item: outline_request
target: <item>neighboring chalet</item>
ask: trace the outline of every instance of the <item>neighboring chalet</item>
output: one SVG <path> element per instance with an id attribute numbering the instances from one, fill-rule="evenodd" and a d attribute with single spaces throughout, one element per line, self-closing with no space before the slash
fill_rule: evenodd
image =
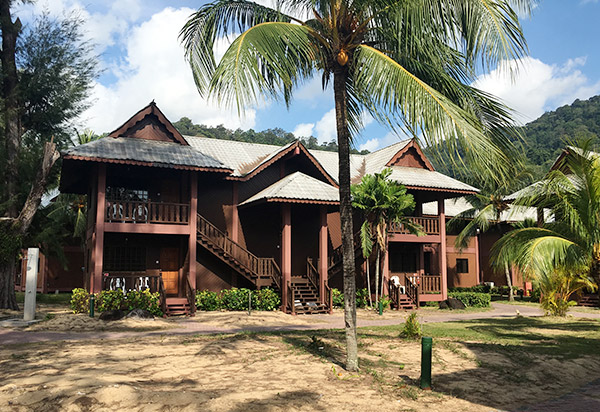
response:
<path id="1" fill-rule="evenodd" d="M 260 288 L 271 287 L 281 292 L 282 310 L 291 313 L 314 313 L 330 311 L 331 288 L 342 286 L 337 153 L 307 149 L 299 140 L 282 147 L 181 135 L 153 102 L 105 138 L 69 149 L 63 153 L 60 189 L 63 193 L 88 194 L 88 225 L 84 264 L 84 286 L 92 293 L 111 288 L 148 288 L 160 291 L 167 313 L 184 313 L 193 308 L 195 290 L 218 290 L 234 287 Z M 383 275 L 386 292 L 411 305 L 424 301 L 437 301 L 447 298 L 447 286 L 457 282 L 448 278 L 448 243 L 445 228 L 445 200 L 476 192 L 475 188 L 435 171 L 415 140 L 406 140 L 369 154 L 351 156 L 353 182 L 359 182 L 362 176 L 392 168 L 391 178 L 405 185 L 417 201 L 413 220 L 423 226 L 426 236 L 410 235 L 400 224 L 390 227 L 389 252 L 385 259 Z M 366 265 L 357 252 L 357 288 L 366 287 L 364 272 Z M 424 216 L 422 204 L 434 201 L 438 208 Z M 469 270 L 475 273 L 474 285 L 479 271 L 474 262 Z M 392 276 L 398 276 L 400 287 L 389 281 Z M 456 251 L 452 251 L 452 265 L 456 266 Z"/>

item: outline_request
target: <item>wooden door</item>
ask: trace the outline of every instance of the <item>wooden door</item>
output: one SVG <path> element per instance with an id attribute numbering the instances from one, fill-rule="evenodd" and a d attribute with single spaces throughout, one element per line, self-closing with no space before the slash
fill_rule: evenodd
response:
<path id="1" fill-rule="evenodd" d="M 162 274 L 163 281 L 167 295 L 179 295 L 179 252 L 177 248 L 162 248 L 160 254 L 160 267 Z"/>

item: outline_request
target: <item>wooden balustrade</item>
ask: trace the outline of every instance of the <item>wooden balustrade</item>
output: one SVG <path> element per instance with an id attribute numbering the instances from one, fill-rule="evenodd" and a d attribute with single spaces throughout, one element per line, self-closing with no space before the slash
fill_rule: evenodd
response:
<path id="1" fill-rule="evenodd" d="M 105 273 L 103 277 L 103 290 L 115 290 L 120 289 L 126 292 L 132 290 L 140 291 L 148 289 L 152 293 L 159 291 L 159 285 L 161 277 L 160 274 L 149 274 L 145 271 L 139 272 L 131 272 L 115 272 Z"/>
<path id="2" fill-rule="evenodd" d="M 214 246 L 218 248 L 223 253 L 233 258 L 238 264 L 244 268 L 255 278 L 271 278 L 274 283 L 280 288 L 280 282 L 281 272 L 274 259 L 270 258 L 259 258 L 242 246 L 235 242 L 210 222 L 200 215 L 198 215 L 198 224 L 197 229 L 198 235 L 210 242 Z"/>
<path id="3" fill-rule="evenodd" d="M 189 217 L 190 207 L 189 203 L 172 203 L 144 201 L 119 201 L 107 200 L 106 205 L 106 209 L 105 222 L 111 222 L 134 223 L 157 223 L 180 224 L 189 224 Z"/>
<path id="4" fill-rule="evenodd" d="M 418 309 L 419 305 L 419 295 L 418 284 L 415 280 L 415 277 L 410 276 L 405 274 L 404 282 L 405 288 L 405 292 L 407 296 L 413 303 Z"/>
<path id="5" fill-rule="evenodd" d="M 293 286 L 292 285 L 290 281 L 287 282 L 288 304 L 288 308 L 287 308 L 292 315 L 295 315 L 296 311 L 295 300 L 295 287 Z"/>
<path id="6" fill-rule="evenodd" d="M 186 296 L 190 309 L 190 314 L 194 314 L 196 311 L 195 292 L 194 288 L 191 287 L 189 276 L 186 276 Z"/>
<path id="7" fill-rule="evenodd" d="M 441 275 L 424 275 L 419 277 L 419 294 L 436 294 L 441 293 Z"/>
<path id="8" fill-rule="evenodd" d="M 307 269 L 306 271 L 308 280 L 309 280 L 314 288 L 318 291 L 320 291 L 319 283 L 320 284 L 319 280 L 320 276 L 318 271 L 313 264 L 311 258 L 307 258 Z"/>
<path id="9" fill-rule="evenodd" d="M 439 224 L 439 218 L 435 217 L 407 217 L 411 222 L 413 224 L 421 226 L 423 231 L 428 235 L 440 235 Z M 388 232 L 396 234 L 411 234 L 404 224 L 394 222 L 389 225 Z"/>

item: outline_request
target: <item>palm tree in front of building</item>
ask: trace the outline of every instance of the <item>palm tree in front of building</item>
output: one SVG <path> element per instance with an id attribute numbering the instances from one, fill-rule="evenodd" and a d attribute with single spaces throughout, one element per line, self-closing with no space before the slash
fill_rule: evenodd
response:
<path id="1" fill-rule="evenodd" d="M 365 113 L 396 130 L 403 130 L 411 135 L 418 134 L 428 143 L 444 142 L 449 151 L 457 153 L 459 148 L 469 159 L 501 174 L 510 157 L 507 153 L 512 144 L 510 115 L 507 109 L 487 94 L 471 86 L 478 67 L 495 68 L 501 61 L 521 58 L 527 51 L 517 13 L 529 13 L 534 0 L 279 0 L 271 7 L 243 0 L 217 0 L 202 7 L 191 16 L 180 32 L 199 92 L 241 111 L 269 99 L 282 100 L 289 105 L 295 88 L 318 73 L 321 77 L 324 88 L 333 83 L 339 158 L 339 182 L 344 281 L 346 340 L 346 367 L 350 370 L 358 369 L 356 330 L 355 277 L 349 152 L 353 138 L 361 128 Z M 235 37 L 218 64 L 215 57 L 215 46 Z"/>

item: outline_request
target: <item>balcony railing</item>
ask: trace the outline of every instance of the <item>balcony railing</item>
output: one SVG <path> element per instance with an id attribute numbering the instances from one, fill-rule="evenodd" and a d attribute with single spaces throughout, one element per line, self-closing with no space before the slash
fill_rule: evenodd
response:
<path id="1" fill-rule="evenodd" d="M 435 217 L 408 217 L 409 220 L 414 224 L 421 226 L 426 235 L 440 235 L 439 218 Z M 410 231 L 403 224 L 399 223 L 391 223 L 389 229 L 389 233 L 394 234 L 410 234 Z"/>
<path id="2" fill-rule="evenodd" d="M 136 223 L 156 223 L 179 224 L 188 224 L 190 207 L 189 203 L 174 203 L 143 201 L 119 201 L 107 200 L 105 222 Z"/>

